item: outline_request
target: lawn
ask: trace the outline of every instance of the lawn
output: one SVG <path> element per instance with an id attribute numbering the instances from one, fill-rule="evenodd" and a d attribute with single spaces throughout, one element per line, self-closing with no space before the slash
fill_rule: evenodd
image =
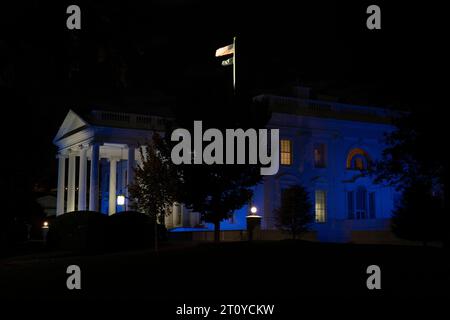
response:
<path id="1" fill-rule="evenodd" d="M 143 299 L 181 301 L 225 301 L 231 298 L 238 302 L 247 299 L 263 301 L 295 300 L 302 296 L 335 296 L 339 297 L 384 296 L 406 296 L 421 297 L 444 296 L 450 281 L 448 263 L 444 260 L 444 249 L 431 247 L 384 246 L 368 245 L 315 243 L 303 241 L 275 241 L 271 242 L 235 242 L 215 244 L 175 243 L 167 244 L 157 255 L 151 250 L 132 251 L 103 254 L 77 255 L 72 253 L 51 252 L 0 259 L 0 299 L 47 299 L 51 300 L 92 299 Z M 82 289 L 70 291 L 66 287 L 66 267 L 74 264 L 80 266 Z M 366 268 L 374 264 L 381 268 L 381 291 L 368 290 L 366 286 Z"/>

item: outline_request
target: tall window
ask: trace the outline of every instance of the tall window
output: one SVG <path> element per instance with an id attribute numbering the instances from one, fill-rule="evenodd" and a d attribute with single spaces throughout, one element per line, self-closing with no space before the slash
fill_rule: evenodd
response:
<path id="1" fill-rule="evenodd" d="M 286 139 L 282 139 L 281 141 L 280 139 L 280 159 L 281 165 L 291 165 L 292 163 L 292 145 L 291 140 Z"/>
<path id="2" fill-rule="evenodd" d="M 347 203 L 348 219 L 366 219 L 370 218 L 372 219 L 376 217 L 376 203 L 375 192 L 368 193 L 365 187 L 360 187 L 355 191 L 347 191 Z"/>
<path id="3" fill-rule="evenodd" d="M 320 190 L 316 190 L 315 193 L 315 218 L 316 222 L 326 222 L 327 209 L 326 202 L 326 191 Z"/>
<path id="4" fill-rule="evenodd" d="M 314 145 L 314 164 L 316 168 L 325 168 L 326 166 L 326 157 L 325 153 L 326 151 L 326 147 L 324 143 L 319 143 Z"/>
<path id="5" fill-rule="evenodd" d="M 346 165 L 347 169 L 354 170 L 367 170 L 370 164 L 370 160 L 369 156 L 366 151 L 363 150 L 359 148 L 355 148 L 350 151 L 347 157 Z"/>
<path id="6" fill-rule="evenodd" d="M 365 188 L 363 187 L 359 187 L 356 192 L 356 211 L 355 213 L 356 219 L 366 219 L 367 217 L 367 200 L 366 202 L 367 196 L 367 192 Z"/>
<path id="7" fill-rule="evenodd" d="M 355 218 L 354 205 L 354 193 L 353 191 L 349 191 L 348 193 L 347 191 L 347 203 L 348 215 L 348 219 L 353 219 Z"/>
<path id="8" fill-rule="evenodd" d="M 373 219 L 374 218 L 376 217 L 375 198 L 375 192 L 370 192 L 369 195 L 369 217 Z"/>

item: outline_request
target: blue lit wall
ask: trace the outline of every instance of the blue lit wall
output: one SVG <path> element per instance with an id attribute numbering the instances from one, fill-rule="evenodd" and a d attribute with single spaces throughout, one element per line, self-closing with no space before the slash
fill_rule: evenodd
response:
<path id="1" fill-rule="evenodd" d="M 394 205 L 394 199 L 396 195 L 394 188 L 388 186 L 375 184 L 371 176 L 363 174 L 360 170 L 347 169 L 347 157 L 353 149 L 360 148 L 366 152 L 372 161 L 379 159 L 384 148 L 383 141 L 384 134 L 393 130 L 392 126 L 383 124 L 309 117 L 280 114 L 274 114 L 269 127 L 280 128 L 280 139 L 289 139 L 292 144 L 292 164 L 287 166 L 280 166 L 279 172 L 273 176 L 266 176 L 263 183 L 254 188 L 253 204 L 258 208 L 258 214 L 262 216 L 262 229 L 276 229 L 276 218 L 274 214 L 275 209 L 279 207 L 282 190 L 292 185 L 300 184 L 307 188 L 310 193 L 310 199 L 313 205 L 313 212 L 315 207 L 315 191 L 322 191 L 326 192 L 326 221 L 322 223 L 313 223 L 312 229 L 317 232 L 317 236 L 320 241 L 344 242 L 349 240 L 351 231 L 376 230 L 389 230 L 389 222 Z M 349 219 L 348 193 L 359 189 L 364 188 L 368 194 L 373 192 L 375 217 L 368 219 Z M 227 220 L 221 223 L 221 230 L 241 230 L 246 229 L 245 217 L 248 211 L 247 205 L 234 213 L 234 222 Z M 326 166 L 322 168 L 315 165 L 314 160 L 314 148 L 319 144 L 326 144 Z M 207 230 L 213 230 L 213 224 L 207 224 Z M 188 228 L 184 230 L 196 231 Z"/>
<path id="2" fill-rule="evenodd" d="M 100 162 L 100 212 L 107 215 L 108 214 L 109 202 L 109 179 L 110 173 L 109 175 L 110 170 L 109 163 L 106 159 L 101 159 Z"/>
<path id="3" fill-rule="evenodd" d="M 234 212 L 233 217 L 233 218 L 222 221 L 220 226 L 221 230 L 242 230 L 246 229 L 246 216 L 248 211 L 248 207 L 246 204 L 245 206 L 238 210 Z M 210 223 L 206 224 L 208 230 L 214 230 L 214 225 Z"/>
<path id="4" fill-rule="evenodd" d="M 126 193 L 126 176 L 127 164 L 127 160 L 122 160 L 117 162 L 117 176 L 116 183 L 117 181 L 116 188 L 116 196 L 119 195 L 125 195 Z M 126 210 L 125 205 L 117 205 L 116 203 L 116 212 L 121 212 Z"/>
<path id="5" fill-rule="evenodd" d="M 276 175 L 264 177 L 263 182 L 255 187 L 252 204 L 258 208 L 258 213 L 262 218 L 261 227 L 267 230 L 276 229 L 276 219 L 274 212 L 280 205 L 282 190 L 292 185 L 300 184 L 307 188 L 314 208 L 316 191 L 326 192 L 326 220 L 322 223 L 314 223 L 311 228 L 317 232 L 318 239 L 322 241 L 348 241 L 351 231 L 368 230 L 388 230 L 396 193 L 392 187 L 374 184 L 372 178 L 360 171 L 347 168 L 347 157 L 356 148 L 363 150 L 372 161 L 379 159 L 384 148 L 383 142 L 384 134 L 394 130 L 392 126 L 385 124 L 286 114 L 274 113 L 268 127 L 280 129 L 280 139 L 290 139 L 292 146 L 292 163 L 288 165 L 281 165 Z M 374 195 L 375 217 L 368 219 L 349 219 L 348 194 L 363 187 L 367 192 Z M 109 162 L 102 158 L 100 168 L 101 212 L 108 214 L 109 192 Z M 246 216 L 250 208 L 246 205 L 234 212 L 233 218 L 221 222 L 221 230 L 246 230 Z M 181 228 L 175 228 L 174 231 L 214 230 L 213 224 L 206 224 L 204 228 L 197 228 L 201 224 L 186 211 L 183 215 Z M 125 194 L 125 183 L 126 161 L 117 162 L 117 194 Z M 325 144 L 325 167 L 316 166 L 314 162 L 314 148 L 319 144 Z M 116 206 L 116 212 L 124 211 L 123 207 Z"/>
<path id="6" fill-rule="evenodd" d="M 358 170 L 347 168 L 347 158 L 353 149 L 360 148 L 366 152 L 372 161 L 379 159 L 384 149 L 383 139 L 384 134 L 393 130 L 392 126 L 379 123 L 369 123 L 354 121 L 275 114 L 271 121 L 271 127 L 280 127 L 280 139 L 288 139 L 292 142 L 293 162 L 288 166 L 281 166 L 277 175 L 268 177 L 265 182 L 263 195 L 257 203 L 264 208 L 260 211 L 263 218 L 262 227 L 266 229 L 276 229 L 276 218 L 273 211 L 280 205 L 281 193 L 283 189 L 295 184 L 300 184 L 308 189 L 314 211 L 315 203 L 315 191 L 324 191 L 326 195 L 326 221 L 322 223 L 314 223 L 312 227 L 321 241 L 348 241 L 351 231 L 368 230 L 388 230 L 392 211 L 394 207 L 395 190 L 391 187 L 374 183 L 372 177 Z M 373 219 L 349 219 L 348 192 L 355 192 L 359 188 L 364 188 L 368 194 L 374 193 L 374 206 L 376 214 Z M 326 165 L 322 168 L 315 165 L 314 160 L 314 148 L 323 143 L 326 147 L 325 155 Z"/>

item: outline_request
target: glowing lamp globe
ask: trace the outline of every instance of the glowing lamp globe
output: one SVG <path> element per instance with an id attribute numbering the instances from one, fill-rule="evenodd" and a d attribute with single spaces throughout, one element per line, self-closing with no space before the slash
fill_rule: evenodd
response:
<path id="1" fill-rule="evenodd" d="M 250 211 L 252 214 L 256 214 L 257 212 L 258 211 L 256 206 L 252 206 L 250 210 Z"/>
<path id="2" fill-rule="evenodd" d="M 125 196 L 123 195 L 118 195 L 117 198 L 117 205 L 124 205 L 125 203 Z"/>

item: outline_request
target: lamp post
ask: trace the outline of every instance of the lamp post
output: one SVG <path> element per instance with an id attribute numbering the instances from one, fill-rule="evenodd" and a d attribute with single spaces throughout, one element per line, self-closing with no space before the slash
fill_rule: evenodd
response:
<path id="1" fill-rule="evenodd" d="M 261 222 L 261 216 L 257 214 L 258 210 L 259 209 L 255 206 L 253 204 L 250 208 L 250 214 L 246 216 L 247 225 L 248 237 L 248 241 L 252 241 L 254 237 L 254 232 L 258 232 L 260 230 Z"/>
<path id="2" fill-rule="evenodd" d="M 48 221 L 44 221 L 42 225 L 42 232 L 43 240 L 46 241 L 48 231 L 49 227 L 49 225 Z"/>

